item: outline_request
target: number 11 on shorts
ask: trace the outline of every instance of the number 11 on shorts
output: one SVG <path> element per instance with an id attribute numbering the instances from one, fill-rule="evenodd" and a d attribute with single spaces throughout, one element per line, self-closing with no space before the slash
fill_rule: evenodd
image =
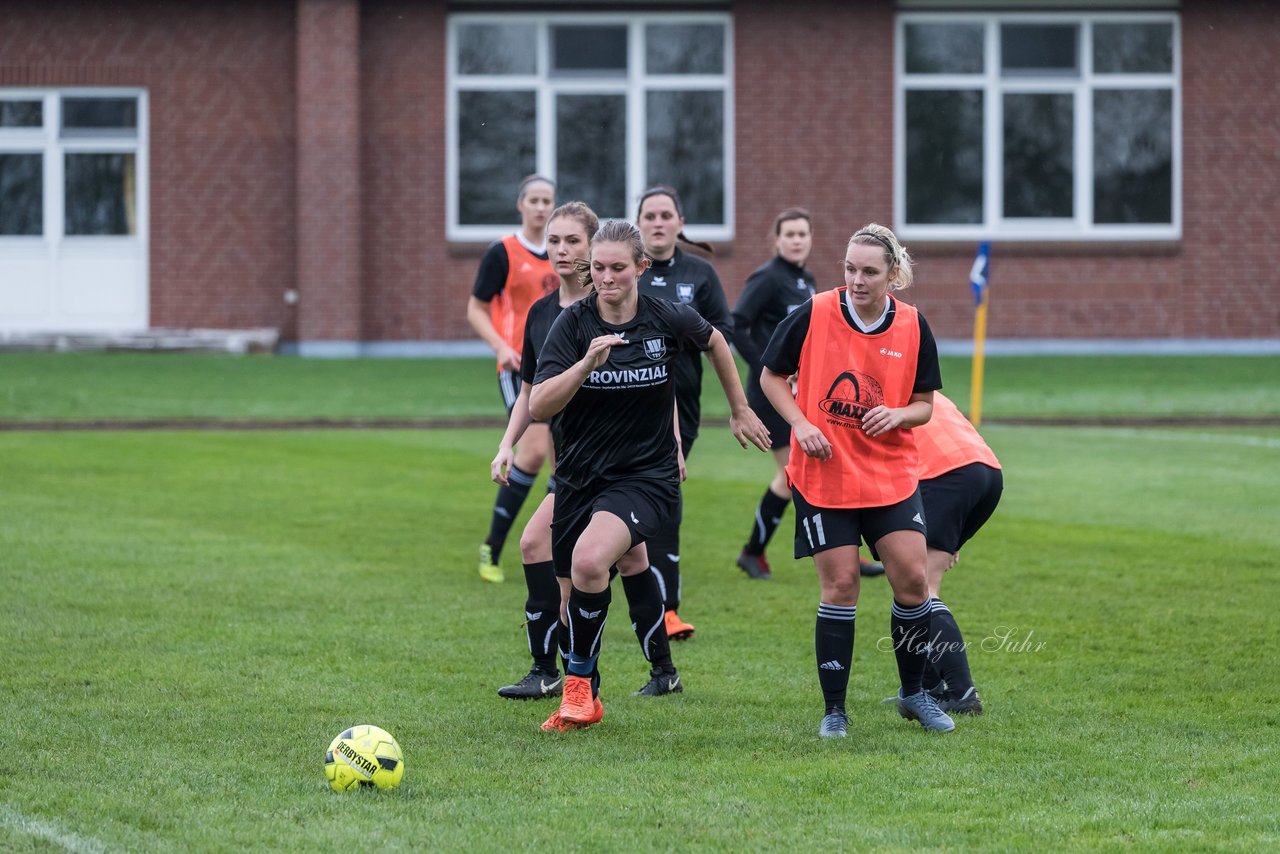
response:
<path id="1" fill-rule="evenodd" d="M 821 516 L 823 515 L 819 513 L 812 516 L 807 516 L 803 518 L 803 526 L 811 549 L 815 549 L 819 546 L 824 546 L 826 543 Z"/>

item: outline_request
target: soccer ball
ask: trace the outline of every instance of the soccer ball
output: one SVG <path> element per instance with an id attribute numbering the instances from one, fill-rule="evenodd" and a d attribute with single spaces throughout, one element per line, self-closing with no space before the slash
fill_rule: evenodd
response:
<path id="1" fill-rule="evenodd" d="M 361 788 L 392 789 L 399 785 L 405 771 L 402 750 L 392 735 L 379 727 L 368 725 L 357 725 L 343 731 L 331 742 L 325 755 L 325 774 L 330 787 L 339 793 Z"/>

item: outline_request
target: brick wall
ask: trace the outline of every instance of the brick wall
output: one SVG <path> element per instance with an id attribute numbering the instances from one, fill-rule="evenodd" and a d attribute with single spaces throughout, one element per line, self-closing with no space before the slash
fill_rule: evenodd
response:
<path id="1" fill-rule="evenodd" d="M 150 93 L 151 323 L 158 326 L 276 326 L 289 338 L 299 329 L 282 293 L 300 287 L 304 338 L 384 341 L 473 339 L 463 313 L 482 247 L 444 241 L 445 4 L 390 0 L 278 0 L 274 2 L 49 2 L 6 5 L 0 35 L 0 86 L 124 85 L 145 87 Z M 1266 2 L 1182 2 L 1183 240 L 1174 243 L 995 243 L 989 335 L 996 337 L 1235 338 L 1280 336 L 1280 253 L 1273 234 L 1280 219 L 1280 111 L 1274 45 L 1279 22 Z M 734 2 L 737 240 L 714 259 L 732 303 L 750 271 L 771 256 L 771 219 L 783 206 L 802 204 L 814 211 L 816 239 L 810 265 L 824 286 L 834 285 L 848 234 L 869 220 L 892 224 L 893 2 Z M 968 338 L 973 310 L 966 285 L 973 244 L 917 243 L 917 285 L 908 298 L 920 305 L 940 338 Z M 317 32 L 357 37 L 336 67 L 298 54 L 300 9 L 315 7 Z M 297 145 L 308 136 L 316 142 L 336 133 L 330 152 L 353 183 L 299 188 L 299 173 L 322 179 L 337 174 L 323 161 L 299 161 Z M 312 209 L 319 225 L 298 221 L 298 204 L 305 199 L 348 199 L 335 212 Z M 358 122 L 330 115 L 336 90 L 357 104 Z M 339 282 L 319 306 L 300 276 Z M 314 115 L 294 100 L 300 89 L 323 109 Z M 300 66 L 318 75 L 309 83 L 297 80 Z"/>
<path id="2" fill-rule="evenodd" d="M 150 106 L 150 321 L 153 326 L 220 327 L 286 326 L 288 317 L 280 294 L 294 284 L 294 8 L 292 3 L 228 2 L 79 2 L 49 0 L 39 3 L 5 3 L 0 18 L 0 87 L 126 86 L 147 88 Z"/>

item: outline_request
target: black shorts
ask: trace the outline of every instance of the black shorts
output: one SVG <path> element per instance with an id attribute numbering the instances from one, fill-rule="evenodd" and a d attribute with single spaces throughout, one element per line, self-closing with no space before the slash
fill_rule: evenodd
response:
<path id="1" fill-rule="evenodd" d="M 791 439 L 791 429 L 789 424 L 782 416 L 778 414 L 762 391 L 753 390 L 748 396 L 748 404 L 768 430 L 770 435 L 770 447 L 774 450 L 788 447 Z"/>
<path id="2" fill-rule="evenodd" d="M 674 481 L 634 478 L 603 485 L 586 491 L 572 489 L 563 482 L 558 483 L 552 525 L 552 541 L 553 559 L 557 577 L 567 578 L 571 576 L 572 556 L 576 543 L 596 512 L 608 512 L 619 518 L 629 528 L 632 547 L 655 536 L 678 509 L 680 497 L 679 484 Z"/>
<path id="3" fill-rule="evenodd" d="M 992 515 L 1001 497 L 1003 482 L 1001 470 L 979 463 L 973 463 L 953 470 L 935 478 L 920 481 L 920 492 L 928 522 L 927 541 L 928 547 L 954 554 L 973 536 Z"/>
<path id="4" fill-rule="evenodd" d="M 498 372 L 497 377 L 500 391 L 508 417 L 511 413 L 521 388 L 521 379 L 518 371 L 503 369 Z"/>
<path id="5" fill-rule="evenodd" d="M 919 488 L 903 501 L 891 505 L 862 508 L 822 508 L 811 505 L 793 485 L 792 490 L 796 514 L 795 557 L 799 559 L 830 549 L 843 546 L 856 546 L 864 540 L 875 558 L 880 559 L 874 545 L 887 534 L 902 530 L 911 530 L 926 533 L 925 517 Z"/>

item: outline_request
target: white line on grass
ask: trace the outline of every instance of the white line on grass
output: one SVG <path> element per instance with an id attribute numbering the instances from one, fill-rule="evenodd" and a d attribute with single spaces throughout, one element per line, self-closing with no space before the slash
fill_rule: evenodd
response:
<path id="1" fill-rule="evenodd" d="M 45 840 L 77 854 L 104 854 L 108 850 L 105 844 L 95 839 L 83 837 L 66 831 L 48 822 L 28 817 L 7 805 L 0 805 L 0 827 L 11 828 L 27 835 Z"/>
<path id="2" fill-rule="evenodd" d="M 1237 445 L 1273 449 L 1280 449 L 1280 439 L 1273 438 L 1224 433 L 1148 428 L 1114 427 L 1074 427 L 1069 429 L 1075 432 L 1101 434 L 1111 437 L 1150 440 L 1202 443 L 1220 445 Z M 1012 429 L 1011 425 L 991 425 L 991 429 Z"/>

